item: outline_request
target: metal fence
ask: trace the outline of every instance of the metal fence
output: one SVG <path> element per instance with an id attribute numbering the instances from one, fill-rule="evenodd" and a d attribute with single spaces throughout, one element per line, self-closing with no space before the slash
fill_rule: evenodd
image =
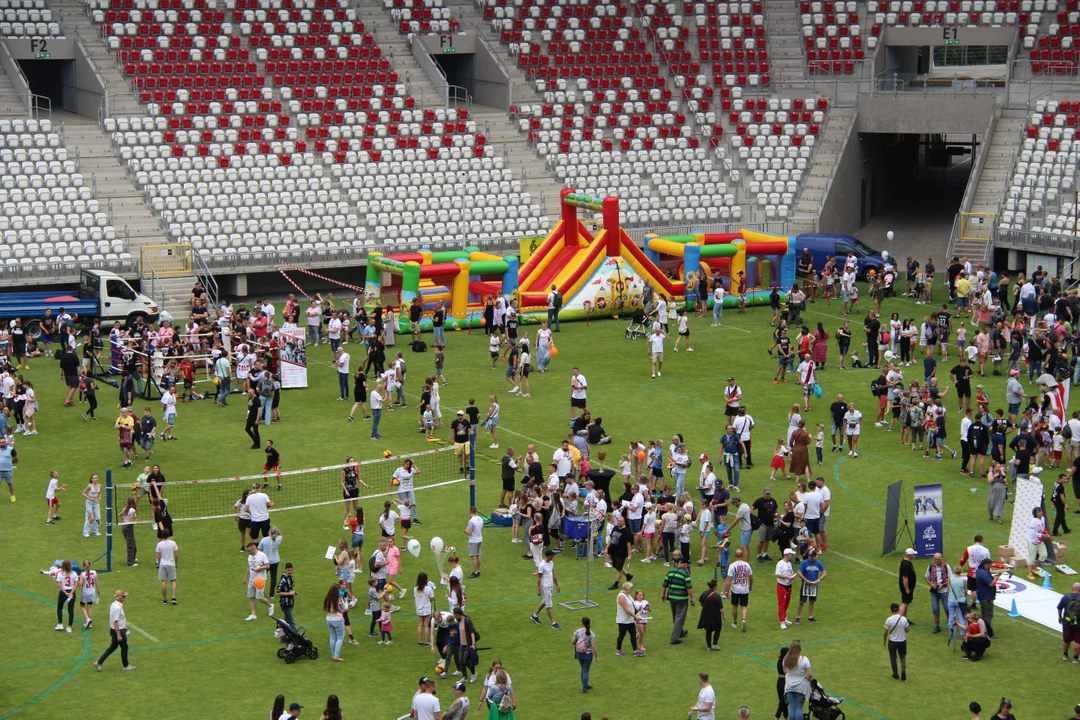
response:
<path id="1" fill-rule="evenodd" d="M 1050 233 L 1016 229 L 998 229 L 994 234 L 994 240 L 995 244 L 1013 249 L 1017 249 L 1055 255 L 1062 255 L 1076 258 L 1080 252 L 1080 236 L 1057 233 Z"/>
<path id="2" fill-rule="evenodd" d="M 158 245 L 145 245 L 140 248 L 140 268 L 145 278 L 148 268 L 151 272 L 156 271 L 157 276 L 188 275 L 192 270 L 192 245 L 184 243 L 171 243 Z"/>

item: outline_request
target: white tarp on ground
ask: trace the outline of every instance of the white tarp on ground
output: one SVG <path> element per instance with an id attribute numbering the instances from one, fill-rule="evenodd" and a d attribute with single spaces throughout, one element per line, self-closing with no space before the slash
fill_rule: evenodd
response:
<path id="1" fill-rule="evenodd" d="M 997 593 L 994 605 L 1007 611 L 1011 610 L 1012 604 L 1015 599 L 1018 612 L 1024 617 L 1053 630 L 1060 631 L 1061 627 L 1058 621 L 1057 606 L 1063 594 L 1042 587 L 1038 584 L 1024 580 L 1014 576 L 1002 575 L 997 584 Z M 1071 579 L 1057 573 L 1051 577 L 1059 582 L 1071 583 Z"/>

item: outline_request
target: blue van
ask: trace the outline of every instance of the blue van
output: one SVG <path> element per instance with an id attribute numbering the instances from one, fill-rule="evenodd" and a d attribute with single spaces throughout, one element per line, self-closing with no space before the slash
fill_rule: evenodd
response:
<path id="1" fill-rule="evenodd" d="M 836 259 L 838 266 L 842 268 L 848 253 L 853 252 L 858 260 L 857 278 L 864 281 L 867 270 L 872 269 L 880 273 L 883 268 L 884 260 L 880 252 L 873 249 L 855 237 L 836 234 L 802 234 L 796 237 L 796 263 L 804 249 L 808 249 L 812 255 L 815 269 L 819 270 L 825 266 L 826 256 L 831 256 Z"/>

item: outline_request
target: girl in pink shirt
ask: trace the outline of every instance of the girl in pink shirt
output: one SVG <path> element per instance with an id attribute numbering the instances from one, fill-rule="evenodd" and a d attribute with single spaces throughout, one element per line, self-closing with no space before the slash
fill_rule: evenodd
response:
<path id="1" fill-rule="evenodd" d="M 395 578 L 399 575 L 401 570 L 400 561 L 401 556 L 399 547 L 395 544 L 390 544 L 387 553 L 387 558 L 388 562 L 387 569 L 387 586 L 396 587 L 399 591 L 399 598 L 404 597 L 406 590 L 399 584 L 395 583 Z"/>

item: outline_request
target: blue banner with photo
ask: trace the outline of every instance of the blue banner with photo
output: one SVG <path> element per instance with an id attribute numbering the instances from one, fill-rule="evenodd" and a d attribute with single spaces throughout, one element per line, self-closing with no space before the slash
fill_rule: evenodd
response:
<path id="1" fill-rule="evenodd" d="M 942 485 L 938 484 L 914 486 L 915 546 L 918 558 L 930 558 L 936 553 L 943 552 L 943 514 Z"/>

